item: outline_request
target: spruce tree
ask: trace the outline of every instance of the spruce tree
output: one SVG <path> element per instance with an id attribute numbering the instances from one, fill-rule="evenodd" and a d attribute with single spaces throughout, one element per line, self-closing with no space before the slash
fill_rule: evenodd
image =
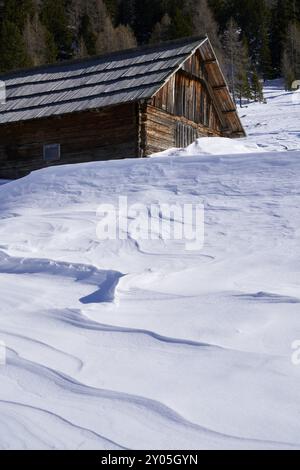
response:
<path id="1" fill-rule="evenodd" d="M 175 12 L 172 18 L 171 17 L 170 33 L 170 37 L 171 39 L 175 39 L 190 36 L 192 35 L 192 21 L 191 16 L 187 15 L 181 10 L 178 8 L 176 8 Z"/>
<path id="2" fill-rule="evenodd" d="M 90 17 L 89 18 L 88 14 L 84 14 L 81 19 L 81 23 L 79 31 L 80 40 L 82 40 L 86 51 L 86 55 L 95 55 L 96 53 L 96 49 L 97 35 L 93 30 Z"/>
<path id="3" fill-rule="evenodd" d="M 273 72 L 275 77 L 280 75 L 281 68 L 284 48 L 289 20 L 287 6 L 287 0 L 276 0 L 273 6 L 271 15 L 272 15 L 270 38 L 271 50 L 272 58 Z"/>
<path id="4" fill-rule="evenodd" d="M 142 1 L 136 0 L 135 13 L 135 19 L 134 30 L 139 43 L 141 44 L 145 44 L 149 42 L 154 27 L 157 22 L 161 20 L 165 12 L 163 8 L 163 2 L 160 0 L 144 0 Z"/>
<path id="5" fill-rule="evenodd" d="M 117 20 L 118 12 L 118 0 L 104 0 L 105 5 L 110 16 L 113 22 L 113 23 Z"/>
<path id="6" fill-rule="evenodd" d="M 237 76 L 239 56 L 239 53 L 241 45 L 240 36 L 240 32 L 238 26 L 232 17 L 231 18 L 224 33 L 223 38 L 223 42 L 225 61 L 227 76 L 231 93 L 236 104 L 236 96 Z"/>
<path id="7" fill-rule="evenodd" d="M 16 24 L 12 22 L 6 20 L 2 22 L 0 30 L 0 71 L 2 72 L 20 68 L 25 67 L 31 65 L 30 60 L 26 51 L 25 43 L 22 34 Z"/>
<path id="8" fill-rule="evenodd" d="M 240 107 L 242 107 L 243 99 L 245 99 L 249 102 L 252 97 L 251 92 L 251 87 L 249 79 L 250 62 L 248 48 L 245 38 L 241 44 L 241 47 L 239 57 L 238 67 L 237 74 L 237 92 L 239 100 Z"/>
<path id="9" fill-rule="evenodd" d="M 26 23 L 28 16 L 33 16 L 35 11 L 34 7 L 35 5 L 33 0 L 5 0 L 4 5 L 4 9 L 3 13 L 5 20 L 15 24 L 18 28 L 21 34 Z"/>
<path id="10" fill-rule="evenodd" d="M 247 43 L 240 38 L 241 33 L 240 29 L 232 17 L 231 17 L 223 36 L 223 43 L 225 62 L 225 68 L 230 90 L 236 104 L 238 99 L 241 107 L 242 105 L 243 98 L 250 99 L 249 70 L 250 59 L 249 59 Z"/>
<path id="11" fill-rule="evenodd" d="M 3 41 L 7 42 L 14 29 L 15 34 L 1 60 L 8 68 L 10 64 L 38 63 L 97 53 L 123 47 L 122 36 L 126 45 L 136 44 L 135 35 L 139 44 L 143 44 L 194 35 L 201 36 L 208 34 L 222 66 L 223 60 L 219 37 L 228 32 L 228 23 L 232 17 L 239 31 L 239 40 L 248 46 L 253 69 L 264 79 L 277 77 L 283 71 L 288 87 L 292 79 L 300 74 L 297 67 L 298 58 L 297 31 L 295 25 L 300 22 L 300 0 L 127 0 L 6 0 L 0 4 L 0 27 L 2 31 Z M 225 65 L 228 70 L 228 52 Z M 3 42 L 1 49 L 5 47 Z"/>
<path id="12" fill-rule="evenodd" d="M 288 32 L 283 55 L 282 64 L 282 68 L 283 74 L 285 79 L 286 89 L 290 90 L 292 85 L 293 81 L 300 80 L 300 24 L 295 21 L 290 23 L 288 28 Z"/>
<path id="13" fill-rule="evenodd" d="M 33 16 L 28 16 L 23 32 L 23 36 L 25 48 L 31 64 L 35 66 L 55 62 L 57 55 L 57 49 L 53 40 L 52 36 L 49 32 L 42 24 L 39 17 L 37 8 Z"/>
<path id="14" fill-rule="evenodd" d="M 118 19 L 118 23 L 126 25 L 128 25 L 134 29 L 136 25 L 136 0 L 122 0 L 119 5 Z"/>
<path id="15" fill-rule="evenodd" d="M 166 41 L 171 38 L 171 34 L 170 30 L 171 24 L 171 19 L 167 12 L 165 13 L 160 22 L 156 23 L 156 24 L 151 35 L 150 42 L 154 44 L 159 43 Z"/>
<path id="16" fill-rule="evenodd" d="M 254 69 L 252 72 L 251 81 L 251 90 L 253 98 L 255 102 L 263 102 L 264 100 L 263 88 L 261 80 L 257 71 L 257 70 Z"/>
<path id="17" fill-rule="evenodd" d="M 52 36 L 55 44 L 58 51 L 57 59 L 66 59 L 72 57 L 72 35 L 70 30 L 68 27 L 68 21 L 66 13 L 66 5 L 64 0 L 44 0 L 42 4 L 41 15 L 41 19 L 43 24 L 47 29 Z"/>

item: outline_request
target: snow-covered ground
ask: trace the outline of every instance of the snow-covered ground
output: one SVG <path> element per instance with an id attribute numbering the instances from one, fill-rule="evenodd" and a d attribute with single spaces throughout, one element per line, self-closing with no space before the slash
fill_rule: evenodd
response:
<path id="1" fill-rule="evenodd" d="M 250 137 L 239 141 L 204 140 L 183 151 L 176 150 L 152 159 L 94 163 L 51 168 L 37 172 L 23 179 L 0 186 L 0 340 L 6 343 L 7 363 L 0 368 L 0 448 L 137 449 L 300 448 L 300 367 L 292 364 L 292 343 L 300 338 L 300 111 L 292 97 L 273 83 L 266 90 L 268 104 L 252 104 L 240 111 Z M 128 197 L 130 203 L 203 203 L 205 207 L 205 245 L 201 251 L 187 252 L 182 241 L 151 240 L 135 241 L 130 232 L 123 240 L 103 241 L 97 238 L 97 207 L 105 202 L 117 204 L 119 195 Z"/>
<path id="2" fill-rule="evenodd" d="M 258 145 L 261 149 L 269 151 L 289 151 L 300 150 L 300 127 L 299 123 L 300 117 L 300 90 L 296 92 L 285 92 L 283 85 L 282 80 L 275 80 L 268 83 L 265 89 L 265 97 L 268 104 L 251 104 L 246 108 L 240 109 L 240 114 L 248 136 L 247 141 Z"/>

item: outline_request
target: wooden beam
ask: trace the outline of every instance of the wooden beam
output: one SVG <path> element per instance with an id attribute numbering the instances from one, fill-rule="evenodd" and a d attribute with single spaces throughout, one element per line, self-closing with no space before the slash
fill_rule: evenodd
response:
<path id="1" fill-rule="evenodd" d="M 206 88 L 212 101 L 216 112 L 218 116 L 222 126 L 222 130 L 223 129 L 227 127 L 227 125 L 222 114 L 219 103 L 217 102 L 215 94 L 213 89 L 209 82 L 208 82 L 203 78 L 199 79 Z"/>
<path id="2" fill-rule="evenodd" d="M 227 87 L 227 85 L 225 84 L 221 85 L 211 87 L 214 88 L 212 89 L 216 91 L 226 89 Z"/>
<path id="3" fill-rule="evenodd" d="M 236 113 L 236 119 L 238 120 L 240 128 L 241 135 L 247 136 L 246 135 L 246 133 L 244 129 L 240 119 L 237 112 L 237 109 L 233 109 L 235 110 L 230 111 Z M 213 48 L 209 39 L 207 37 L 207 43 L 211 51 L 209 55 L 213 55 L 216 60 L 216 64 L 218 64 L 218 62 Z M 205 56 L 204 58 L 205 53 L 202 47 L 200 49 L 199 47 L 201 57 L 202 57 L 203 62 L 201 62 L 205 65 Z M 224 85 L 226 82 L 226 80 L 223 73 L 222 72 L 221 68 L 219 68 L 219 73 L 223 79 Z M 232 97 L 231 97 L 228 89 L 228 94 L 230 98 L 231 102 L 232 101 Z M 222 112 L 221 113 L 222 116 L 225 117 L 226 113 Z M 218 97 L 218 93 L 216 93 L 217 98 Z"/>
<path id="4" fill-rule="evenodd" d="M 202 61 L 202 63 L 206 64 L 204 65 L 216 63 L 217 61 L 217 59 L 215 58 L 210 58 L 212 59 L 207 59 Z"/>
<path id="5" fill-rule="evenodd" d="M 233 109 L 229 110 L 224 110 L 222 111 L 225 115 L 226 114 L 236 113 L 238 111 L 236 109 Z"/>

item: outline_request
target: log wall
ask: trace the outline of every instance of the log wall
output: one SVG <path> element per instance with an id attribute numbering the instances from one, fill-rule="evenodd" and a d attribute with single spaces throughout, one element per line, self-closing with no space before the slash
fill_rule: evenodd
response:
<path id="1" fill-rule="evenodd" d="M 8 179 L 21 177 L 34 170 L 53 165 L 133 157 L 138 154 L 137 129 L 138 129 L 136 104 L 128 104 L 92 112 L 76 113 L 59 117 L 22 122 L 6 125 L 0 127 L 0 178 Z M 59 161 L 48 163 L 43 159 L 43 144 L 61 144 L 61 157 Z"/>
<path id="2" fill-rule="evenodd" d="M 145 156 L 174 147 L 185 147 L 193 142 L 199 137 L 216 136 L 220 136 L 219 131 L 214 131 L 202 125 L 189 120 L 186 118 L 173 115 L 150 104 L 148 104 L 140 107 L 141 134 L 143 137 L 140 143 L 141 147 L 140 156 Z"/>

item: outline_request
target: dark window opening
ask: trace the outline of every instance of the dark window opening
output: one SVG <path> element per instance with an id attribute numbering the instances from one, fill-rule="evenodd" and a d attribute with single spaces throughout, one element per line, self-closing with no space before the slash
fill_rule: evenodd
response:
<path id="1" fill-rule="evenodd" d="M 46 144 L 48 145 L 44 145 L 43 155 L 44 161 L 49 162 L 60 160 L 61 154 L 61 148 L 60 144 Z"/>

